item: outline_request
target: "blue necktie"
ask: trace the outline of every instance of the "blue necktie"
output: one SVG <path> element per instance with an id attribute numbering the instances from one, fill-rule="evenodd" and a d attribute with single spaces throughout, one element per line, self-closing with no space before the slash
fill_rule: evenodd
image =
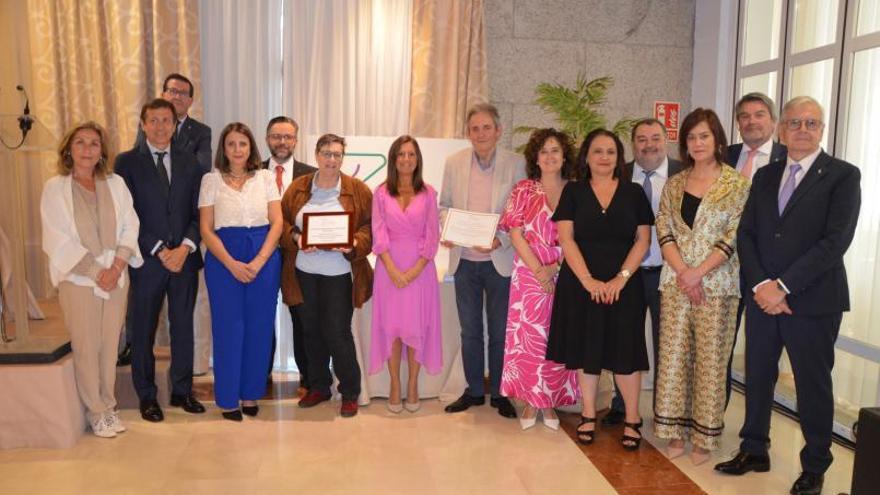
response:
<path id="1" fill-rule="evenodd" d="M 652 184 L 650 178 L 656 171 L 643 171 L 645 177 L 642 185 L 649 203 L 652 203 L 652 192 L 653 194 Z"/>
<path id="2" fill-rule="evenodd" d="M 642 186 L 644 190 L 649 203 L 652 204 L 652 197 L 653 191 L 652 184 L 650 178 L 656 171 L 643 171 L 645 177 Z M 651 248 L 654 246 L 649 246 L 649 250 L 645 254 L 642 261 L 643 263 L 650 257 L 651 253 Z M 652 207 L 653 210 L 653 204 Z"/>

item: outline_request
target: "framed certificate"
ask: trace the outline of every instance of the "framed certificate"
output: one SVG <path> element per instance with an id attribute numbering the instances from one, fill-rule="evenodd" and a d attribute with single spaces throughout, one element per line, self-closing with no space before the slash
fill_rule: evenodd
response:
<path id="1" fill-rule="evenodd" d="M 441 240 L 451 242 L 462 247 L 481 247 L 488 248 L 492 246 L 500 215 L 495 213 L 481 213 L 451 208 L 447 212 L 441 235 Z"/>
<path id="2" fill-rule="evenodd" d="M 353 212 L 323 212 L 303 213 L 302 245 L 303 249 L 314 247 L 324 249 L 352 247 L 353 243 L 354 223 Z"/>

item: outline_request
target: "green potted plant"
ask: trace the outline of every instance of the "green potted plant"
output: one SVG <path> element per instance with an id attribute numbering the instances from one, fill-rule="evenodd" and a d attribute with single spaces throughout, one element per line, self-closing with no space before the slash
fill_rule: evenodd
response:
<path id="1" fill-rule="evenodd" d="M 608 90 L 614 84 L 611 76 L 600 77 L 587 82 L 585 74 L 581 71 L 578 75 L 574 87 L 568 87 L 561 84 L 541 83 L 535 88 L 536 97 L 534 102 L 547 112 L 554 114 L 559 128 L 571 137 L 575 146 L 579 146 L 588 133 L 597 128 L 607 128 L 607 119 L 600 111 L 600 107 L 605 103 Z M 629 139 L 629 134 L 636 119 L 626 117 L 617 121 L 609 130 L 625 141 Z M 519 126 L 514 129 L 515 134 L 529 134 L 538 128 L 531 126 Z M 525 149 L 525 143 L 516 149 L 521 153 Z"/>

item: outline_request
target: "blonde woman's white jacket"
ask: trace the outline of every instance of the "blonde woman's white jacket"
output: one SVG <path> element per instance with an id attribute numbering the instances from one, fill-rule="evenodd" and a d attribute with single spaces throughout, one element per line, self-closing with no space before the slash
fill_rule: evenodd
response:
<path id="1" fill-rule="evenodd" d="M 74 216 L 72 175 L 59 175 L 49 179 L 44 187 L 41 199 L 42 246 L 49 259 L 50 277 L 53 286 L 58 286 L 60 282 L 67 281 L 80 286 L 93 287 L 96 296 L 109 299 L 109 294 L 97 287 L 95 280 L 71 272 L 88 251 L 82 244 L 77 231 Z M 116 245 L 130 248 L 133 254 L 127 261 L 130 266 L 137 268 L 143 264 L 143 259 L 138 246 L 139 220 L 133 206 L 133 201 L 128 188 L 123 179 L 117 175 L 109 174 L 106 179 L 113 201 L 116 219 Z M 95 261 L 106 268 L 112 265 L 116 251 L 107 249 Z M 127 282 L 127 275 L 125 270 L 119 280 L 119 288 L 124 287 Z"/>

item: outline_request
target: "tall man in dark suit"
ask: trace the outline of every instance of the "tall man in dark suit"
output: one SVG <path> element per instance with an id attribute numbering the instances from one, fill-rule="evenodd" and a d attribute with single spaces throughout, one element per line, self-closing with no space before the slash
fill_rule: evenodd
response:
<path id="1" fill-rule="evenodd" d="M 756 171 L 769 163 L 784 160 L 787 153 L 786 146 L 773 140 L 777 125 L 776 108 L 773 100 L 759 91 L 745 94 L 737 103 L 735 108 L 738 130 L 744 142 L 728 147 L 727 164 L 733 166 L 745 177 L 751 181 Z M 741 291 L 743 295 L 737 310 L 734 341 L 735 345 L 745 305 L 745 300 L 749 291 L 741 277 Z M 729 402 L 732 389 L 732 369 L 733 351 L 732 349 L 728 364 L 726 387 L 726 402 Z"/>
<path id="2" fill-rule="evenodd" d="M 667 157 L 667 130 L 661 122 L 653 118 L 646 118 L 636 122 L 631 132 L 634 161 L 627 163 L 626 167 L 633 181 L 643 187 L 655 214 L 659 211 L 660 196 L 667 179 L 682 170 L 682 162 Z M 658 358 L 660 297 L 658 289 L 663 261 L 654 226 L 651 226 L 651 246 L 641 265 L 643 289 L 651 317 L 655 382 Z M 612 401 L 610 411 L 602 420 L 603 425 L 612 425 L 622 423 L 625 417 L 624 401 L 615 384 L 616 394 Z"/>
<path id="3" fill-rule="evenodd" d="M 153 348 L 159 311 L 167 294 L 171 344 L 171 359 L 170 376 L 172 384 L 171 405 L 192 413 L 205 412 L 204 408 L 192 395 L 193 347 L 193 311 L 198 285 L 197 273 L 203 262 L 197 246 L 200 241 L 197 201 L 203 172 L 191 153 L 177 149 L 171 140 L 177 121 L 174 107 L 166 100 L 156 99 L 142 106 L 141 125 L 145 134 L 145 142 L 119 155 L 114 169 L 128 184 L 141 225 L 138 242 L 146 260 L 141 268 L 131 269 L 131 321 L 132 377 L 140 402 L 140 413 L 145 420 L 156 422 L 164 419 L 157 397 Z"/>
<path id="4" fill-rule="evenodd" d="M 284 116 L 278 116 L 269 121 L 266 131 L 266 141 L 271 155 L 263 164 L 263 168 L 272 171 L 275 175 L 276 182 L 279 192 L 282 196 L 292 181 L 301 176 L 315 172 L 318 169 L 296 160 L 293 155 L 298 139 L 298 124 L 291 118 Z M 294 357 L 300 376 L 300 381 L 297 395 L 301 397 L 305 396 L 309 388 L 308 371 L 308 363 L 303 340 L 302 326 L 293 306 L 289 306 L 289 311 L 291 316 L 293 329 L 293 345 Z M 272 353 L 274 357 L 277 340 L 273 335 Z M 270 360 L 269 376 L 271 377 L 272 364 Z"/>
<path id="5" fill-rule="evenodd" d="M 173 105 L 178 122 L 173 137 L 174 146 L 180 151 L 189 153 L 195 156 L 199 165 L 205 173 L 210 172 L 212 168 L 211 129 L 206 125 L 189 116 L 188 112 L 193 102 L 194 92 L 194 87 L 191 81 L 183 75 L 176 73 L 172 73 L 167 76 L 163 83 L 163 90 L 161 98 L 167 100 Z M 144 134 L 142 128 L 138 134 L 136 146 L 143 144 Z"/>
<path id="6" fill-rule="evenodd" d="M 843 312 L 849 310 L 848 287 L 843 257 L 854 236 L 860 205 L 860 171 L 855 166 L 826 154 L 819 148 L 824 128 L 822 108 L 813 98 L 795 97 L 784 106 L 780 136 L 788 148 L 788 159 L 764 166 L 755 176 L 738 230 L 738 246 L 743 274 L 753 296 L 748 301 L 746 311 L 746 417 L 740 433 L 740 451 L 732 460 L 716 465 L 715 470 L 737 475 L 752 471 L 767 471 L 771 468 L 768 451 L 771 410 L 781 351 L 785 347 L 793 370 L 801 427 L 806 443 L 800 454 L 803 472 L 790 490 L 794 495 L 820 494 L 825 473 L 832 461 L 831 446 L 834 405 L 831 373 L 834 361 L 834 348 Z"/>

